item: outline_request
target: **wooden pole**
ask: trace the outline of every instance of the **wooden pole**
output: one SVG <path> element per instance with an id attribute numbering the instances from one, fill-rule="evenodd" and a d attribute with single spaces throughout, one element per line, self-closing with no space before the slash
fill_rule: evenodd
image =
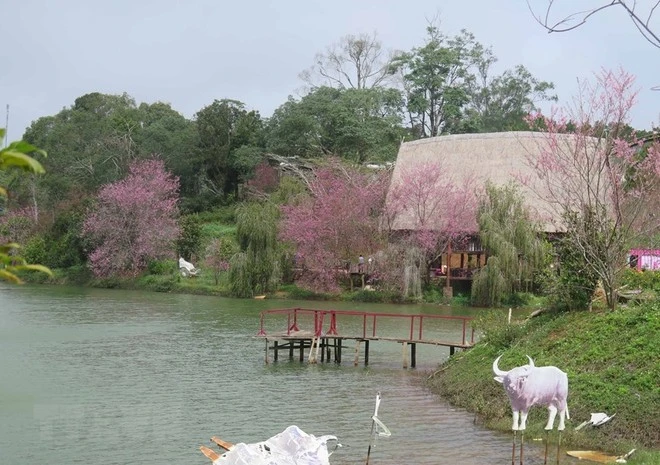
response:
<path id="1" fill-rule="evenodd" d="M 269 364 L 268 347 L 268 340 L 266 337 L 265 342 L 265 364 Z"/>
<path id="2" fill-rule="evenodd" d="M 411 343 L 411 367 L 414 368 L 416 367 L 416 343 Z"/>
<path id="3" fill-rule="evenodd" d="M 403 341 L 402 346 L 403 366 L 404 370 L 408 368 L 408 353 L 407 348 L 408 350 L 408 343 Z"/>

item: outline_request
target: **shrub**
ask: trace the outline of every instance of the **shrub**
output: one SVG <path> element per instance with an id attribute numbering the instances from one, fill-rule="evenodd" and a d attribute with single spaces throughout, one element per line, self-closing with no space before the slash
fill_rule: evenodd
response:
<path id="1" fill-rule="evenodd" d="M 148 270 L 149 274 L 154 275 L 169 275 L 175 273 L 178 269 L 178 265 L 176 261 L 168 259 L 166 260 L 153 260 L 149 262 L 148 266 Z"/>
<path id="2" fill-rule="evenodd" d="M 526 330 L 526 323 L 514 322 L 508 323 L 506 313 L 501 310 L 493 310 L 482 313 L 478 318 L 473 321 L 473 328 L 482 334 L 481 339 L 484 342 L 489 344 L 498 349 L 505 349 L 513 346 L 519 338 L 525 334 Z"/>
<path id="3" fill-rule="evenodd" d="M 632 269 L 626 269 L 623 274 L 621 283 L 631 289 L 639 289 L 653 291 L 660 294 L 660 271 L 642 271 L 642 272 Z"/>

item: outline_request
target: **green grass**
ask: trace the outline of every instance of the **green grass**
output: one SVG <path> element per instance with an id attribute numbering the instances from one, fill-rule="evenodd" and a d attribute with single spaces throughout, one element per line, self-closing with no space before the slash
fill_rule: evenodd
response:
<path id="1" fill-rule="evenodd" d="M 217 238 L 228 235 L 234 235 L 236 232 L 236 225 L 231 225 L 215 223 L 206 223 L 201 226 L 202 234 L 204 237 L 211 238 Z"/>
<path id="2" fill-rule="evenodd" d="M 476 347 L 453 357 L 430 378 L 428 383 L 431 390 L 446 397 L 453 403 L 476 413 L 487 426 L 501 430 L 510 430 L 511 415 L 507 398 L 501 385 L 493 380 L 492 363 L 497 356 L 503 354 L 499 367 L 505 370 L 524 363 L 528 353 L 538 365 L 555 365 L 567 372 L 569 379 L 569 409 L 571 417 L 563 436 L 564 444 L 582 449 L 596 449 L 620 455 L 633 448 L 641 449 L 628 463 L 660 463 L 660 316 L 660 300 L 642 305 L 621 308 L 615 312 L 600 313 L 578 312 L 537 317 L 525 323 L 506 324 L 506 312 L 490 313 L 480 324 L 485 337 Z M 527 437 L 541 437 L 548 411 L 541 406 L 530 410 Z M 574 431 L 575 426 L 588 419 L 591 412 L 616 413 L 616 418 L 601 427 Z"/>

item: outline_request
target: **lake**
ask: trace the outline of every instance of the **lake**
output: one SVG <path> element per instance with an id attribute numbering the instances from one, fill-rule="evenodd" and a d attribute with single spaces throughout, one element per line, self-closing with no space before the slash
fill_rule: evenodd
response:
<path id="1" fill-rule="evenodd" d="M 300 363 L 281 356 L 277 363 L 264 364 L 264 341 L 254 338 L 259 328 L 259 313 L 265 309 L 295 307 L 424 314 L 473 315 L 479 310 L 428 305 L 395 305 L 264 300 L 238 300 L 214 297 L 47 286 L 0 284 L 0 463 L 16 465 L 42 462 L 51 465 L 93 464 L 118 465 L 150 463 L 211 464 L 198 450 L 213 434 L 231 442 L 255 442 L 266 439 L 293 424 L 314 435 L 335 434 L 344 446 L 330 458 L 333 465 L 364 463 L 369 440 L 375 397 L 379 390 L 382 396 L 379 416 L 392 432 L 391 438 L 380 438 L 371 454 L 370 464 L 508 464 L 511 459 L 511 435 L 489 431 L 474 423 L 474 415 L 452 407 L 422 387 L 422 379 L 450 354 L 447 347 L 418 346 L 416 370 L 401 369 L 401 346 L 396 343 L 371 343 L 369 366 L 353 366 L 352 356 L 345 356 L 341 365 Z M 531 443 L 525 447 L 526 464 L 542 464 L 542 447 Z"/>

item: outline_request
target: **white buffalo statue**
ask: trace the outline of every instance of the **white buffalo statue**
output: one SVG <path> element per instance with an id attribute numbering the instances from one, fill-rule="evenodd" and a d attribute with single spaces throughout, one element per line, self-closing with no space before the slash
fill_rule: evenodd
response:
<path id="1" fill-rule="evenodd" d="M 502 383 L 509 398 L 513 414 L 513 431 L 525 430 L 528 411 L 534 405 L 544 405 L 548 407 L 549 415 L 545 430 L 552 430 L 554 426 L 554 420 L 558 410 L 560 414 L 558 430 L 562 432 L 565 428 L 565 418 L 570 418 L 567 405 L 568 389 L 568 379 L 566 373 L 554 366 L 535 367 L 532 359 L 528 356 L 529 364 L 514 368 L 508 371 L 499 370 L 498 363 L 501 357 L 500 355 L 493 363 L 493 371 L 496 375 L 494 379 L 498 382 Z"/>

